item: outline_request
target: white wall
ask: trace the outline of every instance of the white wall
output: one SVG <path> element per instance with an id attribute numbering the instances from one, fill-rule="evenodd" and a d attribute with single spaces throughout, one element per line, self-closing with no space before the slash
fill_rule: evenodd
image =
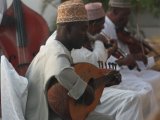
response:
<path id="1" fill-rule="evenodd" d="M 142 28 L 145 33 L 147 37 L 158 36 L 160 37 L 160 17 L 158 18 L 157 18 L 152 15 L 148 13 L 143 13 L 140 18 L 140 21 Z"/>
<path id="2" fill-rule="evenodd" d="M 21 0 L 22 2 L 33 10 L 40 14 L 41 14 L 48 24 L 50 29 L 51 30 L 52 30 L 56 20 L 56 16 L 57 9 L 55 6 L 51 5 L 54 4 L 57 6 L 59 5 L 61 0 L 55 0 L 53 1 L 55 2 L 49 5 L 48 6 L 44 13 L 42 14 L 42 12 L 43 0 Z M 7 0 L 7 5 L 8 7 L 12 4 L 13 0 Z"/>
<path id="3" fill-rule="evenodd" d="M 158 37 L 160 37 L 160 16 L 158 17 L 153 16 L 153 14 L 151 14 L 148 12 L 142 12 L 137 15 L 133 15 L 131 19 L 131 20 L 134 24 L 134 28 L 138 22 L 139 27 L 144 33 L 147 38 Z"/>

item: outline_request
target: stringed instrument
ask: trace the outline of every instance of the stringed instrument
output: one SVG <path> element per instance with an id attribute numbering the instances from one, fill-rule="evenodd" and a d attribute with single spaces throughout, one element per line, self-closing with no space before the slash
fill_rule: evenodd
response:
<path id="1" fill-rule="evenodd" d="M 131 36 L 131 34 L 127 31 L 124 30 L 124 28 L 120 28 L 116 30 L 117 32 L 118 39 L 122 42 L 128 45 L 128 46 L 130 53 L 135 54 L 140 53 L 140 52 L 145 54 L 145 55 L 149 53 L 150 52 L 154 52 L 157 56 L 158 54 L 159 53 L 146 42 L 147 41 L 141 40 L 141 41 L 136 39 L 135 37 Z"/>
<path id="2" fill-rule="evenodd" d="M 106 49 L 108 49 L 114 47 L 113 52 L 110 54 L 112 55 L 119 59 L 119 58 L 123 58 L 127 56 L 126 55 L 120 48 L 119 49 L 117 43 L 116 45 L 116 40 L 114 39 L 112 39 L 102 31 L 101 32 L 98 37 L 98 39 L 105 39 L 103 40 L 108 41 L 108 44 L 106 44 Z"/>
<path id="3" fill-rule="evenodd" d="M 33 58 L 37 53 L 38 52 L 41 45 L 44 44 L 49 35 L 49 29 L 47 24 L 45 20 L 39 14 L 32 10 L 24 4 L 20 1 L 22 0 L 13 0 L 13 2 L 9 9 L 5 12 L 5 15 L 13 17 L 15 20 L 15 26 L 11 27 L 4 26 L 0 26 L 0 46 L 1 50 L 3 53 L 8 59 L 12 64 L 16 70 L 20 75 L 24 75 L 29 65 Z"/>
<path id="4" fill-rule="evenodd" d="M 67 95 L 67 90 L 62 86 L 58 83 L 56 83 L 50 88 L 49 88 L 47 96 L 48 97 L 48 101 L 50 108 L 62 118 L 65 120 L 85 120 L 85 119 L 89 113 L 93 111 L 98 104 L 99 104 L 102 93 L 105 86 L 111 86 L 117 84 L 119 84 L 121 81 L 121 76 L 119 72 L 105 69 L 100 69 L 93 65 L 88 63 L 80 63 L 74 65 L 75 71 L 82 79 L 83 80 L 89 84 L 91 80 L 94 80 L 96 86 L 94 87 L 95 91 L 95 95 L 94 100 L 90 105 L 79 104 L 72 98 Z M 106 76 L 105 79 L 95 80 L 97 78 L 104 76 L 104 75 Z"/>

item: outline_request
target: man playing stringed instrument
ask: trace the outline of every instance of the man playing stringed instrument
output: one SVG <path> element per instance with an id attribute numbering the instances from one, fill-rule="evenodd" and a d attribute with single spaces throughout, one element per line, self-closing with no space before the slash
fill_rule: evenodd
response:
<path id="1" fill-rule="evenodd" d="M 46 45 L 41 47 L 39 52 L 33 60 L 27 71 L 26 76 L 29 80 L 28 96 L 28 100 L 26 106 L 26 112 L 25 116 L 26 120 L 52 120 L 56 119 L 56 116 L 52 114 L 49 110 L 47 98 L 47 94 L 48 88 L 50 91 L 50 86 L 58 81 L 67 91 L 67 95 L 65 95 L 74 101 L 77 101 L 78 104 L 82 104 L 86 105 L 91 104 L 94 98 L 94 92 L 93 87 L 89 85 L 81 79 L 79 75 L 76 74 L 71 65 L 73 63 L 71 58 L 70 52 L 73 48 L 75 49 L 79 48 L 83 45 L 85 40 L 87 37 L 88 22 L 87 15 L 83 2 L 77 0 L 72 0 L 63 3 L 58 7 L 57 28 L 57 34 L 55 39 L 52 39 L 52 35 L 49 39 L 53 41 L 46 43 Z M 86 116 L 88 120 L 111 120 L 109 116 L 101 113 L 93 112 Z M 57 93 L 63 97 L 64 96 L 57 91 Z M 70 118 L 60 117 L 66 120 Z M 99 80 L 103 78 L 103 77 L 96 79 Z M 65 102 L 67 100 L 61 99 Z M 77 117 L 76 119 L 82 119 Z M 64 105 L 61 109 L 63 110 Z M 59 106 L 54 104 L 52 105 Z"/>
<path id="2" fill-rule="evenodd" d="M 124 53 L 124 57 L 119 59 L 112 57 L 110 57 L 108 61 L 112 62 L 116 62 L 120 67 L 120 71 L 122 75 L 122 82 L 123 84 L 125 80 L 125 84 L 118 85 L 120 89 L 127 89 L 136 91 L 141 94 L 140 90 L 142 90 L 149 95 L 149 93 L 153 92 L 151 93 L 157 94 L 159 90 L 157 89 L 159 88 L 160 76 L 159 72 L 149 69 L 152 65 L 153 65 L 154 61 L 153 57 L 149 57 L 148 59 L 144 53 L 147 53 L 146 49 L 139 48 L 135 50 L 136 49 L 133 50 L 132 48 L 136 48 L 140 45 L 137 45 L 137 41 L 134 40 L 136 39 L 126 41 L 121 39 L 119 33 L 117 35 L 117 28 L 119 29 L 118 31 L 122 29 L 119 28 L 123 28 L 127 26 L 129 16 L 131 12 L 131 4 L 130 0 L 109 0 L 109 8 L 106 14 L 105 22 L 105 26 L 101 33 L 104 35 L 109 36 L 109 38 L 117 40 L 116 42 L 118 43 L 118 48 Z M 155 102 L 150 102 L 152 103 L 150 107 L 148 108 L 154 108 Z M 144 117 L 148 111 L 145 111 L 148 109 L 144 108 L 143 109 L 144 113 Z M 130 45 L 126 44 L 126 42 L 135 43 Z M 153 98 L 154 97 L 150 98 L 152 100 Z M 146 101 L 145 97 L 144 100 Z M 129 84 L 128 85 L 128 86 L 125 85 Z M 138 68 L 136 69 L 133 68 Z M 132 70 L 129 69 L 134 69 Z M 149 86 L 147 87 L 144 86 Z"/>
<path id="3" fill-rule="evenodd" d="M 149 106 L 153 103 L 150 103 L 150 96 L 152 96 L 152 88 L 151 90 L 147 90 L 145 91 L 144 89 L 151 87 L 143 82 L 139 82 L 139 85 L 143 85 L 146 87 L 141 89 L 137 88 L 140 92 L 136 92 L 133 90 L 125 89 L 128 87 L 132 88 L 135 86 L 127 86 L 133 83 L 132 82 L 126 83 L 122 77 L 122 82 L 118 85 L 104 89 L 102 96 L 100 100 L 101 102 L 95 109 L 97 112 L 111 115 L 116 120 L 125 120 L 126 118 L 130 120 L 143 120 L 143 112 L 142 110 L 144 102 L 145 106 Z M 89 40 L 86 40 L 86 42 L 81 49 L 76 49 L 72 50 L 71 54 L 73 59 L 73 62 L 77 63 L 82 62 L 86 62 L 91 63 L 101 68 L 107 68 L 106 63 L 105 65 L 108 55 L 108 49 L 107 51 L 102 43 L 107 44 L 104 38 L 102 40 L 98 33 L 104 28 L 104 24 L 105 14 L 101 3 L 94 2 L 96 3 L 89 3 L 85 5 L 85 7 L 87 11 L 89 22 L 89 26 L 88 30 Z M 124 89 L 120 89 L 119 86 L 121 86 L 121 83 L 123 87 L 125 85 Z M 148 99 L 142 102 L 141 101 L 143 97 Z M 151 109 L 147 109 L 148 112 Z M 130 114 L 126 114 L 127 111 Z M 138 84 L 134 85 L 137 86 L 137 85 Z M 146 108 L 148 107 L 143 107 Z"/>
<path id="4" fill-rule="evenodd" d="M 130 0 L 125 0 L 127 1 L 121 0 L 110 0 L 109 3 L 109 9 L 106 16 L 105 21 L 105 27 L 102 31 L 102 33 L 105 37 L 105 35 L 112 39 L 115 39 L 118 45 L 118 47 L 124 54 L 125 55 L 123 59 L 120 59 L 116 61 L 120 66 L 125 65 L 126 65 L 131 69 L 138 67 L 136 61 L 142 61 L 145 65 L 149 64 L 148 67 L 150 67 L 150 61 L 153 65 L 153 58 L 147 60 L 146 55 L 150 49 L 151 50 L 153 49 L 149 47 L 151 46 L 147 46 L 147 44 L 143 42 L 144 47 L 142 47 L 138 41 L 134 38 L 128 34 L 124 30 L 127 25 L 129 16 L 131 12 L 131 5 Z M 152 50 L 155 52 L 157 51 Z M 157 52 L 156 54 L 158 54 Z M 157 57 L 156 58 L 157 60 Z"/>

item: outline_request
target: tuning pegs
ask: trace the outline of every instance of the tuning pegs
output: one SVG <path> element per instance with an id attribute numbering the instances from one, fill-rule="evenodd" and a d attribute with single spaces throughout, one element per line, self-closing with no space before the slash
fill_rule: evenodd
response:
<path id="1" fill-rule="evenodd" d="M 97 61 L 98 63 L 99 68 L 103 68 L 101 69 L 106 68 L 107 70 L 108 66 L 110 70 L 111 69 L 116 70 L 117 68 L 117 64 L 115 63 L 109 62 L 107 66 L 107 62 L 99 61 Z"/>
<path id="2" fill-rule="evenodd" d="M 99 66 L 99 68 L 104 68 L 104 64 L 103 61 L 97 61 Z"/>
<path id="3" fill-rule="evenodd" d="M 117 68 L 117 64 L 115 63 L 110 62 L 108 63 L 109 69 L 111 69 L 116 70 Z"/>

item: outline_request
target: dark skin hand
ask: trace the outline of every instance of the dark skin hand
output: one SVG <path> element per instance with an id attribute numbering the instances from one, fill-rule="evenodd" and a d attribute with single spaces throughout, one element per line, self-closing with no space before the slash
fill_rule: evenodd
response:
<path id="1" fill-rule="evenodd" d="M 130 68 L 128 69 L 132 69 L 136 67 L 138 68 L 138 66 L 136 62 L 138 59 L 138 61 L 142 61 L 146 66 L 147 62 L 147 57 L 141 53 L 137 54 L 130 54 L 123 58 L 117 60 L 116 63 L 121 66 L 124 65 L 126 65 Z"/>
<path id="2" fill-rule="evenodd" d="M 136 60 L 135 60 L 133 55 L 128 55 L 125 57 L 117 60 L 116 62 L 119 66 L 126 65 L 131 69 L 132 69 L 137 66 Z"/>
<path id="3" fill-rule="evenodd" d="M 108 48 L 108 52 L 109 56 L 113 54 L 117 51 L 118 47 L 116 40 L 112 39 L 111 38 L 110 43 L 112 46 L 113 47 Z"/>
<path id="4" fill-rule="evenodd" d="M 96 37 L 96 39 L 102 41 L 103 42 L 106 49 L 108 49 L 108 56 L 112 55 L 112 54 L 116 52 L 114 51 L 116 51 L 118 47 L 116 42 L 115 41 L 117 40 L 112 39 L 108 40 L 101 34 L 97 34 Z M 109 42 L 110 40 L 110 44 Z"/>
<path id="5" fill-rule="evenodd" d="M 111 86 L 120 84 L 121 80 L 121 75 L 119 71 L 114 70 L 108 73 L 108 74 L 96 79 L 91 79 L 88 83 L 87 87 L 83 95 L 78 99 L 76 103 L 81 104 L 88 105 L 92 104 L 93 100 L 94 102 L 94 96 L 95 98 L 94 93 L 96 91 L 94 91 L 97 87 L 99 84 L 105 84 L 105 87 L 109 87 Z"/>
<path id="6" fill-rule="evenodd" d="M 76 101 L 76 103 L 86 105 L 90 105 L 94 100 L 94 90 L 92 86 L 88 85 L 87 85 L 86 89 L 82 96 Z"/>
<path id="7" fill-rule="evenodd" d="M 133 54 L 133 56 L 136 60 L 141 61 L 146 65 L 148 64 L 147 58 L 143 53 L 139 53 L 137 54 Z"/>

